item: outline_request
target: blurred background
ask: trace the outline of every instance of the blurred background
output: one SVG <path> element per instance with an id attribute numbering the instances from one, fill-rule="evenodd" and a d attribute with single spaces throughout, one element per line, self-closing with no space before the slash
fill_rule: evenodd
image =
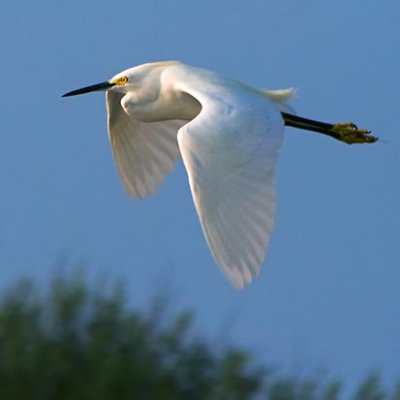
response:
<path id="1" fill-rule="evenodd" d="M 123 280 L 127 293 L 126 302 L 143 311 L 159 294 L 171 296 L 173 307 L 192 311 L 197 333 L 250 349 L 259 363 L 270 363 L 286 374 L 303 378 L 321 371 L 345 382 L 343 393 L 351 393 L 370 370 L 379 370 L 384 385 L 393 386 L 400 373 L 400 263 L 398 257 L 400 230 L 400 188 L 398 176 L 400 160 L 400 123 L 398 119 L 400 54 L 399 3 L 394 1 L 270 1 L 154 1 L 44 1 L 10 2 L 0 5 L 1 80 L 2 84 L 0 131 L 0 288 L 3 292 L 22 276 L 28 276 L 43 289 L 55 274 L 68 272 L 78 263 L 84 264 L 88 282 Z M 125 194 L 115 169 L 107 139 L 104 95 L 96 94 L 63 100 L 60 95 L 70 90 L 107 79 L 131 65 L 174 58 L 192 65 L 207 68 L 262 88 L 298 87 L 299 93 L 293 104 L 299 115 L 332 122 L 351 121 L 371 130 L 383 140 L 375 145 L 349 146 L 315 134 L 287 129 L 280 155 L 277 177 L 277 211 L 275 228 L 260 276 L 242 292 L 235 291 L 215 267 L 198 223 L 183 166 L 180 161 L 153 198 L 133 202 Z"/>

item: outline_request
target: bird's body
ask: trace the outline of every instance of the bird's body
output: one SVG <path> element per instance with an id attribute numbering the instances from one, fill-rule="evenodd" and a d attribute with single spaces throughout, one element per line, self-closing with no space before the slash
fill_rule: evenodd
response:
<path id="1" fill-rule="evenodd" d="M 143 198 L 154 192 L 166 173 L 171 170 L 180 154 L 187 171 L 193 198 L 206 239 L 216 262 L 235 287 L 241 288 L 257 274 L 263 261 L 274 218 L 275 206 L 275 169 L 277 153 L 282 140 L 285 123 L 305 129 L 317 130 L 348 142 L 372 142 L 366 132 L 349 125 L 330 125 L 294 116 L 286 103 L 293 95 L 293 89 L 265 91 L 254 88 L 212 72 L 192 67 L 176 62 L 160 62 L 141 65 L 125 70 L 107 82 L 70 92 L 67 96 L 99 90 L 107 90 L 106 95 L 109 137 L 118 169 L 129 196 Z"/>

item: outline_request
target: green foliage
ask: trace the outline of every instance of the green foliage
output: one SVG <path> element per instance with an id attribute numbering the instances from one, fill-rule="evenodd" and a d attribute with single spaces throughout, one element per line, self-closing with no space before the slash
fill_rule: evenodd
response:
<path id="1" fill-rule="evenodd" d="M 126 308 L 123 290 L 118 286 L 108 295 L 101 291 L 89 289 L 81 279 L 56 278 L 45 295 L 40 296 L 29 281 L 21 282 L 5 295 L 0 305 L 0 399 L 25 399 L 97 399 L 248 399 L 261 389 L 263 376 L 260 368 L 253 367 L 245 351 L 234 349 L 218 351 L 192 333 L 192 317 L 190 313 L 182 313 L 166 322 L 157 304 L 147 317 L 143 312 Z"/>
<path id="2" fill-rule="evenodd" d="M 393 400 L 400 400 L 400 382 L 398 382 L 395 387 L 393 392 L 392 399 Z"/>
<path id="3" fill-rule="evenodd" d="M 0 301 L 0 399 L 64 400 L 143 399 L 244 400 L 248 399 L 287 400 L 339 400 L 342 386 L 340 382 L 323 383 L 320 378 L 301 380 L 279 377 L 269 369 L 257 365 L 246 350 L 231 347 L 218 349 L 194 333 L 191 313 L 183 312 L 172 318 L 167 315 L 162 301 L 156 301 L 148 313 L 127 306 L 123 288 L 117 285 L 110 291 L 90 288 L 81 278 L 58 278 L 51 282 L 48 289 L 41 293 L 27 280 L 20 282 L 9 290 Z M 380 400 L 386 398 L 377 374 L 370 374 L 360 386 L 354 396 L 354 400 Z M 400 385 L 394 388 L 390 399 L 400 400 Z"/>
<path id="4" fill-rule="evenodd" d="M 341 382 L 333 382 L 327 383 L 321 382 L 321 378 L 308 379 L 301 381 L 295 378 L 275 378 L 271 385 L 269 385 L 267 400 L 336 400 L 340 399 L 341 386 Z"/>
<path id="5" fill-rule="evenodd" d="M 386 397 L 384 391 L 381 386 L 380 378 L 378 373 L 374 372 L 369 375 L 360 386 L 354 396 L 354 400 L 385 400 Z"/>

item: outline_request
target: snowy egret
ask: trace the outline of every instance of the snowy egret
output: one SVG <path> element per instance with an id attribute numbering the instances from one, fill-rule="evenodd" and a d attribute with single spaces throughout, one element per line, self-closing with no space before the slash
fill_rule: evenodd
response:
<path id="1" fill-rule="evenodd" d="M 105 90 L 108 121 L 108 133 L 117 167 L 126 190 L 131 197 L 143 198 L 154 192 L 166 173 L 171 170 L 180 154 L 187 172 L 194 202 L 207 243 L 217 264 L 235 287 L 242 288 L 258 273 L 264 258 L 273 223 L 275 207 L 275 165 L 285 125 L 322 133 L 346 143 L 372 143 L 378 140 L 365 130 L 359 129 L 352 123 L 329 124 L 296 116 L 287 102 L 293 97 L 294 89 L 270 90 L 260 90 L 212 72 L 196 68 L 173 61 L 143 64 L 123 71 L 108 81 L 66 93 L 64 97 Z"/>

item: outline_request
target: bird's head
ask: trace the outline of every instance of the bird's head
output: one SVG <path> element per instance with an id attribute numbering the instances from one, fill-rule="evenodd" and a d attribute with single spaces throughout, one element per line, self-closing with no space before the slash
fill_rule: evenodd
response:
<path id="1" fill-rule="evenodd" d="M 119 73 L 107 81 L 85 87 L 66 93 L 61 97 L 66 97 L 99 91 L 105 91 L 112 90 L 126 93 L 131 90 L 138 89 L 145 85 L 152 86 L 148 84 L 159 82 L 159 77 L 164 68 L 177 63 L 173 61 L 162 62 L 150 63 L 141 65 L 127 69 Z"/>

